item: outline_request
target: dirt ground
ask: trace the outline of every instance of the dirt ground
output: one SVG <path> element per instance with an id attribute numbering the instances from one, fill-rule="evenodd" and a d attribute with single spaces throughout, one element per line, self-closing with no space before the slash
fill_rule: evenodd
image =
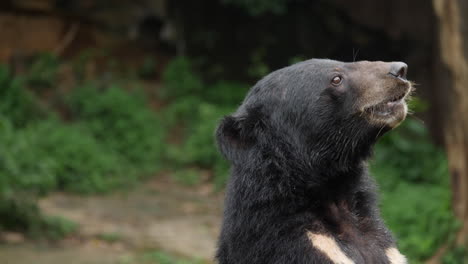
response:
<path id="1" fill-rule="evenodd" d="M 168 176 L 160 176 L 128 191 L 99 196 L 82 196 L 58 193 L 51 195 L 40 201 L 40 207 L 45 214 L 64 217 L 79 224 L 79 229 L 76 234 L 61 241 L 52 243 L 28 241 L 23 239 L 11 239 L 10 243 L 0 244 L 0 263 L 5 264 L 108 264 L 115 264 L 139 263 L 136 259 L 141 252 L 152 250 L 157 250 L 173 255 L 200 260 L 207 263 L 212 263 L 218 233 L 221 220 L 223 194 L 215 191 L 212 185 L 202 185 L 195 187 L 184 187 L 174 183 Z"/>

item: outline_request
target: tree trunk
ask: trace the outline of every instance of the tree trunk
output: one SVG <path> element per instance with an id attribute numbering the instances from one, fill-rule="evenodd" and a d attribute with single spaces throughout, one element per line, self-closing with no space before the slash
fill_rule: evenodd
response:
<path id="1" fill-rule="evenodd" d="M 443 100 L 446 100 L 444 112 L 444 118 L 440 124 L 444 126 L 444 142 L 448 157 L 453 194 L 453 207 L 455 215 L 460 221 L 462 225 L 456 237 L 456 241 L 457 245 L 461 245 L 467 242 L 468 236 L 468 118 L 468 64 L 467 60 L 468 50 L 468 29 L 467 25 L 468 21 L 466 14 L 468 14 L 468 1 L 462 0 L 433 0 L 433 4 L 438 20 L 440 55 L 441 65 L 435 65 L 439 70 L 435 72 L 442 72 L 444 67 L 448 70 L 448 77 L 441 81 L 438 89 L 442 89 L 445 94 Z"/>

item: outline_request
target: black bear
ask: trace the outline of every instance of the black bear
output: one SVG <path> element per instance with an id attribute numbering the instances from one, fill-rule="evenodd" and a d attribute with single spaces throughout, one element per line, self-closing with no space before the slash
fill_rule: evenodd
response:
<path id="1" fill-rule="evenodd" d="M 231 176 L 227 186 L 224 217 L 216 258 L 220 264 L 280 264 L 287 263 L 354 264 L 407 263 L 406 259 L 396 248 L 395 241 L 381 218 L 377 203 L 375 183 L 369 175 L 367 165 L 374 144 L 379 137 L 403 121 L 407 113 L 406 99 L 412 90 L 411 82 L 406 79 L 407 65 L 401 62 L 372 62 L 364 61 L 349 63 L 323 59 L 312 59 L 281 69 L 269 74 L 252 87 L 237 111 L 222 120 L 215 134 L 220 151 L 231 162 Z"/>

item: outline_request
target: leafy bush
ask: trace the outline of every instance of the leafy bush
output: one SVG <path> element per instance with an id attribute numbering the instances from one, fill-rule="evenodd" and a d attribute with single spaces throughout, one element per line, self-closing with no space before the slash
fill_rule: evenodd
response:
<path id="1" fill-rule="evenodd" d="M 204 263 L 203 261 L 199 260 L 189 260 L 178 257 L 176 257 L 161 251 L 151 251 L 143 254 L 140 259 L 141 262 L 151 264 L 151 263 L 158 264 L 200 264 Z"/>
<path id="2" fill-rule="evenodd" d="M 248 86 L 241 84 L 222 81 L 207 87 L 206 92 L 195 94 L 190 93 L 174 100 L 163 109 L 161 115 L 164 119 L 164 126 L 169 129 L 181 125 L 185 126 L 196 125 L 199 123 L 198 117 L 200 113 L 200 109 L 209 105 L 210 105 L 220 111 L 219 113 L 207 116 L 203 120 L 213 123 L 209 118 L 214 118 L 214 120 L 219 120 L 224 115 L 234 111 L 236 106 L 241 103 L 245 94 L 248 90 Z M 214 133 L 212 130 L 210 134 Z"/>
<path id="3" fill-rule="evenodd" d="M 442 259 L 442 264 L 461 264 L 468 263 L 468 249 L 464 247 L 457 247 L 447 252 L 447 253 Z"/>
<path id="4" fill-rule="evenodd" d="M 30 122 L 35 121 L 46 115 L 45 110 L 41 108 L 37 100 L 33 94 L 24 88 L 24 80 L 20 78 L 15 78 L 11 73 L 7 66 L 3 65 L 0 65 L 0 98 L 3 98 L 0 102 L 0 115 L 8 117 L 15 126 L 23 126 Z"/>
<path id="5" fill-rule="evenodd" d="M 121 182 L 130 180 L 129 173 L 122 170 L 120 156 L 108 150 L 97 142 L 92 136 L 82 129 L 76 126 L 63 125 L 55 121 L 43 121 L 19 130 L 15 130 L 5 121 L 0 145 L 2 149 L 2 158 L 0 162 L 0 170 L 1 180 L 0 189 L 1 193 L 13 193 L 17 191 L 27 191 L 32 194 L 44 194 L 49 191 L 57 189 L 80 192 L 101 192 L 117 186 Z"/>
<path id="6" fill-rule="evenodd" d="M 94 84 L 88 84 L 77 88 L 70 94 L 69 100 L 71 111 L 76 121 L 80 123 L 85 128 L 102 144 L 110 150 L 120 154 L 129 164 L 138 168 L 141 172 L 146 173 L 154 172 L 157 168 L 157 163 L 161 156 L 163 143 L 163 133 L 161 123 L 154 112 L 149 108 L 148 104 L 141 93 L 127 91 L 122 88 L 114 86 L 107 89 L 100 88 Z"/>
<path id="7" fill-rule="evenodd" d="M 190 64 L 186 58 L 180 57 L 168 65 L 164 74 L 165 78 L 165 85 L 161 91 L 165 95 L 171 94 L 172 101 L 163 111 L 161 115 L 165 117 L 165 126 L 169 131 L 178 130 L 179 140 L 167 146 L 166 157 L 174 168 L 186 167 L 191 168 L 195 167 L 213 170 L 214 180 L 217 186 L 223 186 L 228 174 L 228 164 L 219 154 L 215 145 L 214 132 L 218 121 L 224 116 L 234 111 L 236 107 L 242 100 L 248 90 L 248 86 L 240 83 L 224 81 L 218 81 L 211 85 L 202 84 L 199 78 L 192 72 Z M 186 174 L 187 179 L 183 180 L 184 174 L 179 172 L 174 175 L 179 181 L 194 182 L 191 172 Z M 179 91 L 177 93 L 171 92 L 175 90 Z"/>
<path id="8" fill-rule="evenodd" d="M 438 184 L 443 183 L 444 186 L 448 186 L 448 165 L 444 153 L 430 142 L 427 129 L 419 122 L 413 119 L 408 119 L 395 131 L 389 133 L 381 139 L 376 147 L 375 163 L 381 170 L 386 168 L 398 170 L 399 174 L 398 177 L 399 181 L 392 179 L 387 183 L 384 178 L 382 184 L 388 184 L 397 183 L 401 180 L 413 183 L 417 183 Z"/>
<path id="9" fill-rule="evenodd" d="M 45 112 L 41 112 L 41 101 L 26 88 L 28 81 L 35 79 L 30 76 L 12 76 L 6 67 L 0 65 L 0 85 L 5 88 L 0 91 L 3 100 L 0 103 L 0 228 L 19 230 L 32 234 L 42 229 L 49 238 L 57 237 L 73 229 L 71 223 L 42 216 L 37 207 L 36 202 L 37 197 L 55 190 L 60 190 L 84 193 L 103 192 L 135 182 L 137 176 L 154 172 L 161 157 L 163 133 L 161 125 L 156 115 L 149 107 L 142 94 L 115 87 L 103 89 L 96 85 L 80 85 L 69 95 L 70 109 L 74 119 L 72 123 L 66 123 Z"/>
<path id="10" fill-rule="evenodd" d="M 241 104 L 244 98 L 250 87 L 249 85 L 242 83 L 221 80 L 207 87 L 206 91 L 202 95 L 205 100 L 217 105 L 221 106 L 230 107 L 233 111 L 236 105 L 237 106 Z"/>
<path id="11" fill-rule="evenodd" d="M 24 191 L 33 194 L 42 194 L 56 188 L 55 160 L 38 148 L 38 144 L 43 138 L 49 135 L 42 135 L 35 133 L 34 129 L 15 129 L 12 123 L 6 119 L 1 119 L 0 136 L 0 198 L 6 198 L 13 197 L 17 191 Z"/>
<path id="12" fill-rule="evenodd" d="M 76 231 L 78 226 L 76 223 L 61 217 L 51 217 L 42 215 L 37 206 L 36 200 L 26 195 L 22 197 L 15 197 L 7 199 L 0 199 L 0 231 L 4 229 L 25 232 L 33 237 L 39 237 L 39 236 L 50 239 L 60 239 Z"/>
<path id="13" fill-rule="evenodd" d="M 162 99 L 173 101 L 181 100 L 185 97 L 193 97 L 201 99 L 202 101 L 209 102 L 219 105 L 233 106 L 240 104 L 249 88 L 249 86 L 245 84 L 231 81 L 220 80 L 211 85 L 204 83 L 200 77 L 193 71 L 194 65 L 187 57 L 177 57 L 168 64 L 163 74 L 163 79 L 164 85 L 160 90 L 160 95 Z"/>
<path id="14" fill-rule="evenodd" d="M 419 185 L 403 183 L 391 190 L 383 190 L 382 199 L 382 214 L 387 223 L 398 239 L 400 250 L 415 261 L 411 262 L 422 261 L 431 256 L 443 243 L 447 241 L 454 232 L 457 226 L 451 211 L 450 200 L 450 194 L 447 188 L 429 185 Z"/>
<path id="15" fill-rule="evenodd" d="M 126 168 L 120 154 L 108 149 L 97 141 L 90 133 L 81 126 L 73 125 L 63 125 L 54 121 L 47 121 L 30 128 L 25 132 L 36 134 L 39 139 L 35 144 L 34 148 L 37 149 L 38 154 L 53 160 L 53 167 L 56 180 L 56 186 L 61 190 L 84 193 L 103 192 L 134 181 L 134 174 Z"/>
<path id="16" fill-rule="evenodd" d="M 31 233 L 38 229 L 41 225 L 42 220 L 41 215 L 38 208 L 35 200 L 28 196 L 22 197 L 18 195 L 15 197 L 10 197 L 8 198 L 4 196 L 0 199 L 0 230 L 4 230 L 23 231 Z"/>
<path id="17" fill-rule="evenodd" d="M 228 175 L 228 164 L 220 155 L 215 145 L 214 132 L 217 124 L 221 117 L 233 111 L 233 109 L 214 105 L 209 103 L 202 103 L 192 117 L 192 121 L 186 129 L 185 137 L 182 143 L 168 146 L 168 155 L 170 160 L 178 167 L 183 166 L 196 167 L 208 169 L 213 169 L 215 182 L 218 186 L 222 186 L 226 180 Z"/>
<path id="18" fill-rule="evenodd" d="M 131 177 L 122 170 L 119 156 L 103 148 L 92 136 L 76 126 L 63 125 L 57 121 L 51 120 L 33 123 L 24 128 L 15 129 L 9 120 L 3 119 L 1 123 L 0 134 L 0 228 L 22 231 L 34 236 L 44 236 L 52 239 L 61 237 L 74 230 L 73 226 L 68 220 L 45 217 L 41 214 L 36 204 L 37 197 L 53 190 L 64 190 L 84 193 L 105 191 L 131 181 Z"/>
<path id="19" fill-rule="evenodd" d="M 42 236 L 46 236 L 47 238 L 56 240 L 67 236 L 76 232 L 78 228 L 78 224 L 72 221 L 62 217 L 58 216 L 43 216 L 41 222 L 42 230 L 37 230 L 32 234 L 37 236 L 41 235 Z"/>
<path id="20" fill-rule="evenodd" d="M 203 103 L 202 99 L 196 96 L 187 95 L 179 99 L 175 100 L 164 108 L 161 113 L 161 117 L 164 117 L 164 125 L 167 130 L 171 130 L 175 127 L 182 125 L 184 126 L 190 123 L 196 122 L 195 116 L 198 110 L 198 106 Z"/>
<path id="21" fill-rule="evenodd" d="M 164 99 L 173 99 L 188 95 L 196 95 L 203 90 L 203 84 L 201 78 L 194 73 L 192 64 L 187 58 L 183 57 L 177 57 L 167 65 L 167 67 L 163 74 L 164 88 L 160 90 L 160 96 Z"/>
<path id="22" fill-rule="evenodd" d="M 232 111 L 232 109 L 226 109 L 207 103 L 202 103 L 199 107 L 197 112 L 193 114 L 193 120 L 186 132 L 186 136 L 184 142 L 177 147 L 177 152 L 173 158 L 179 161 L 180 164 L 188 164 L 197 165 L 204 168 L 209 168 L 220 161 L 220 156 L 216 149 L 214 142 L 214 131 L 219 120 L 222 116 Z"/>
<path id="23" fill-rule="evenodd" d="M 33 60 L 31 64 L 28 68 L 25 78 L 28 84 L 35 87 L 51 87 L 56 84 L 58 72 L 58 69 L 60 64 L 57 56 L 49 53 L 45 53 L 37 56 Z"/>
<path id="24" fill-rule="evenodd" d="M 97 238 L 102 240 L 108 243 L 114 243 L 122 240 L 123 238 L 122 234 L 118 232 L 106 232 L 98 235 Z"/>
<path id="25" fill-rule="evenodd" d="M 172 176 L 176 181 L 180 183 L 188 186 L 192 186 L 197 184 L 201 182 L 200 172 L 194 169 L 182 169 L 172 173 Z"/>

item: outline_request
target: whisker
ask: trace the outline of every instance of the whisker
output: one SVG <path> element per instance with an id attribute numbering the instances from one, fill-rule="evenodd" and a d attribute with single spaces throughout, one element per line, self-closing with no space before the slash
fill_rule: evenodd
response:
<path id="1" fill-rule="evenodd" d="M 385 126 L 385 124 L 383 125 L 382 126 L 378 132 L 375 138 L 376 140 L 380 134 Z"/>
<path id="2" fill-rule="evenodd" d="M 355 62 L 358 54 L 359 53 L 359 49 L 357 49 L 356 53 L 353 46 L 353 62 Z"/>
<path id="3" fill-rule="evenodd" d="M 424 120 L 423 120 L 416 116 L 412 115 L 412 119 L 413 117 L 417 122 L 418 120 L 421 124 L 425 125 L 425 124 Z"/>

